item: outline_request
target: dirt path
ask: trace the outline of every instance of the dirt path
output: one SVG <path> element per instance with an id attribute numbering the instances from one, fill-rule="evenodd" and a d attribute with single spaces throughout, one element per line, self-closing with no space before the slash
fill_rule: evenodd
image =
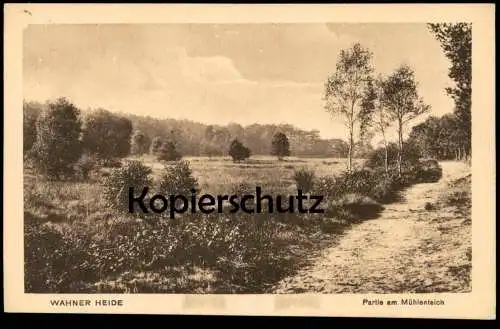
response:
<path id="1" fill-rule="evenodd" d="M 427 202 L 436 202 L 440 194 L 447 189 L 447 182 L 463 177 L 469 173 L 468 168 L 461 163 L 451 162 L 443 162 L 443 178 L 436 183 L 414 185 L 404 192 L 405 201 L 388 205 L 379 218 L 356 225 L 342 237 L 339 244 L 324 251 L 317 259 L 313 260 L 311 266 L 302 270 L 296 275 L 283 280 L 274 288 L 274 293 L 298 293 L 302 292 L 331 293 L 378 293 L 468 291 L 468 281 L 460 271 L 467 267 L 470 262 L 467 258 L 467 249 L 470 245 L 470 228 L 464 227 L 461 215 L 444 208 L 437 211 L 431 211 L 424 209 Z"/>

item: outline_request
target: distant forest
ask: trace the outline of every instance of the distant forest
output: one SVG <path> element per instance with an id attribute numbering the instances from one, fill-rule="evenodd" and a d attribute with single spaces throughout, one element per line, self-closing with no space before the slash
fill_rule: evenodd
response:
<path id="1" fill-rule="evenodd" d="M 95 110 L 80 110 L 81 122 L 88 122 L 88 117 L 97 113 L 111 117 L 125 119 L 131 123 L 132 129 L 131 139 L 141 136 L 141 148 L 133 147 L 135 142 L 131 141 L 130 154 L 140 154 L 149 153 L 152 141 L 159 138 L 165 141 L 174 143 L 175 147 L 182 156 L 228 156 L 229 147 L 233 139 L 237 139 L 250 149 L 253 155 L 271 155 L 271 140 L 275 133 L 280 132 L 284 133 L 288 138 L 290 145 L 291 156 L 302 157 L 331 157 L 346 158 L 348 151 L 348 142 L 341 139 L 322 139 L 318 130 L 306 131 L 292 125 L 286 124 L 277 125 L 271 124 L 254 124 L 243 127 L 239 124 L 233 123 L 226 125 L 209 125 L 189 120 L 164 119 L 121 113 L 113 113 L 104 109 Z M 46 104 L 30 101 L 24 101 L 24 127 L 25 149 L 30 147 L 36 136 L 36 120 Z M 357 143 L 355 156 L 362 158 L 372 150 L 370 143 Z M 116 127 L 112 129 L 110 124 L 109 130 L 116 130 Z"/>

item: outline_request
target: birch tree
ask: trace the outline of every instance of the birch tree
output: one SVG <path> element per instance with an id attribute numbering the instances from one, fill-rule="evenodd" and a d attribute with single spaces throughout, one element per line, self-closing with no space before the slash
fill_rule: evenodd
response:
<path id="1" fill-rule="evenodd" d="M 391 118 L 384 104 L 384 78 L 379 74 L 374 80 L 369 82 L 365 98 L 362 104 L 364 113 L 362 122 L 363 124 L 361 130 L 363 133 L 369 129 L 373 132 L 380 135 L 384 150 L 384 169 L 387 174 L 389 170 L 388 161 L 388 148 L 387 131 L 391 125 Z M 363 127 L 364 124 L 367 127 Z"/>
<path id="2" fill-rule="evenodd" d="M 395 122 L 397 126 L 398 138 L 398 157 L 397 161 L 398 169 L 398 174 L 402 176 L 403 150 L 403 132 L 406 125 L 412 120 L 430 110 L 430 106 L 425 104 L 422 99 L 418 94 L 418 85 L 415 78 L 413 69 L 407 65 L 403 64 L 393 73 L 389 76 L 383 84 L 383 103 L 389 115 L 390 120 Z"/>
<path id="3" fill-rule="evenodd" d="M 365 118 L 363 108 L 361 105 L 366 92 L 367 85 L 373 70 L 371 63 L 372 58 L 372 54 L 369 50 L 364 48 L 358 43 L 347 49 L 341 50 L 336 66 L 336 72 L 328 78 L 325 87 L 325 108 L 330 114 L 340 116 L 344 122 L 348 132 L 348 158 L 347 171 L 352 172 L 352 159 L 354 154 L 355 136 L 355 129 L 359 128 Z"/>

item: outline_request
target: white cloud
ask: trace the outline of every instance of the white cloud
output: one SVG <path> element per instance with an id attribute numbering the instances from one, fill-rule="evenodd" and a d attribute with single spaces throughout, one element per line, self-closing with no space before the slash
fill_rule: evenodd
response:
<path id="1" fill-rule="evenodd" d="M 202 82 L 200 83 L 208 82 L 212 83 L 239 80 L 243 79 L 242 75 L 235 66 L 231 59 L 223 56 L 199 57 L 189 57 L 184 48 L 180 49 L 178 47 L 177 54 L 177 63 L 179 66 L 185 82 Z"/>

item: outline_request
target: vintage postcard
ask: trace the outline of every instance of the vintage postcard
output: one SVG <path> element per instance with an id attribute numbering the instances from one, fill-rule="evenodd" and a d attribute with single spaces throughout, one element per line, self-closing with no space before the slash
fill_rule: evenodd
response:
<path id="1" fill-rule="evenodd" d="M 494 120 L 494 5 L 257 5 L 5 4 L 4 91 L 5 160 L 4 165 L 4 279 L 6 312 L 261 315 L 492 319 L 496 318 Z"/>

